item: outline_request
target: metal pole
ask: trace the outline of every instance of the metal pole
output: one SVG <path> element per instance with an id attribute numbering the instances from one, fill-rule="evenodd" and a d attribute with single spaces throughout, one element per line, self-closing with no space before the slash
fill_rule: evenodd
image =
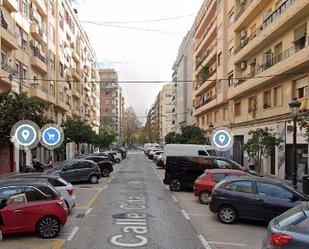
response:
<path id="1" fill-rule="evenodd" d="M 292 159 L 293 163 L 292 178 L 292 185 L 296 190 L 297 188 L 297 155 L 296 151 L 297 135 L 297 119 L 298 118 L 294 117 L 293 122 L 293 161 Z"/>

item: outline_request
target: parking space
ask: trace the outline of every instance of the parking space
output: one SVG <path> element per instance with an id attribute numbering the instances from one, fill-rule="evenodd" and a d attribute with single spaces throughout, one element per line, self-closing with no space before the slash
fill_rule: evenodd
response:
<path id="1" fill-rule="evenodd" d="M 71 212 L 69 216 L 66 224 L 61 231 L 57 239 L 46 240 L 37 238 L 35 234 L 29 234 L 15 235 L 5 236 L 3 241 L 0 242 L 0 248 L 3 249 L 61 249 L 66 241 L 71 240 L 81 225 L 82 219 L 90 213 L 93 205 L 96 200 L 102 192 L 108 185 L 111 181 L 113 177 L 117 172 L 121 164 L 116 164 L 114 167 L 114 171 L 110 177 L 105 178 L 101 178 L 98 184 L 80 184 L 74 185 L 75 192 L 77 199 L 77 203 L 75 208 Z"/>
<path id="2" fill-rule="evenodd" d="M 219 222 L 216 215 L 210 211 L 207 205 L 200 204 L 198 198 L 194 196 L 192 192 L 186 191 L 188 192 L 171 192 L 172 196 L 171 200 L 177 203 L 185 219 L 187 219 L 193 226 L 205 247 L 205 248 L 218 249 L 261 249 L 262 239 L 265 235 L 267 224 L 253 221 L 239 221 L 238 223 L 231 225 L 226 225 Z M 158 177 L 161 182 L 164 177 L 164 170 L 158 169 L 155 164 L 151 162 L 151 165 L 158 176 Z M 168 187 L 166 185 L 166 191 L 170 191 Z M 246 236 L 243 236 L 245 232 Z"/>

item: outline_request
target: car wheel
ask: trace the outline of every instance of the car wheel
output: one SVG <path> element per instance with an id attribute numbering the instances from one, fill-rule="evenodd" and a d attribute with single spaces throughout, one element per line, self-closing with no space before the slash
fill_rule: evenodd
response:
<path id="1" fill-rule="evenodd" d="M 169 184 L 171 192 L 172 191 L 180 191 L 181 189 L 181 184 L 179 180 L 175 179 L 173 179 L 174 180 L 171 180 L 170 184 Z"/>
<path id="2" fill-rule="evenodd" d="M 92 184 L 97 184 L 98 182 L 98 176 L 94 175 L 92 175 L 91 177 L 90 175 L 89 182 Z"/>
<path id="3" fill-rule="evenodd" d="M 38 236 L 45 239 L 49 239 L 57 237 L 58 233 L 59 234 L 61 227 L 60 221 L 56 217 L 50 216 L 45 216 L 39 220 L 37 224 L 36 229 Z"/>
<path id="4" fill-rule="evenodd" d="M 108 169 L 104 168 L 102 170 L 102 176 L 105 177 L 109 177 L 110 173 L 110 171 Z"/>
<path id="5" fill-rule="evenodd" d="M 199 201 L 203 204 L 208 205 L 209 203 L 211 194 L 207 191 L 202 191 L 199 196 Z"/>
<path id="6" fill-rule="evenodd" d="M 218 212 L 218 217 L 221 222 L 225 224 L 232 224 L 236 222 L 238 218 L 238 215 L 236 209 L 230 206 L 221 206 Z"/>

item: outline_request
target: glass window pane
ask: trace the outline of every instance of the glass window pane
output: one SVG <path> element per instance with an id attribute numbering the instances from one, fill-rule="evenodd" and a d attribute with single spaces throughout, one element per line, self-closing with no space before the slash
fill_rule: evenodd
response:
<path id="1" fill-rule="evenodd" d="M 279 186 L 268 183 L 257 182 L 257 190 L 259 195 L 267 196 L 271 197 L 280 198 L 285 198 L 283 199 L 291 198 L 293 197 L 293 193 Z"/>
<path id="2" fill-rule="evenodd" d="M 236 181 L 228 184 L 224 187 L 225 189 L 237 192 L 249 193 L 253 193 L 253 191 L 252 182 L 248 181 Z"/>

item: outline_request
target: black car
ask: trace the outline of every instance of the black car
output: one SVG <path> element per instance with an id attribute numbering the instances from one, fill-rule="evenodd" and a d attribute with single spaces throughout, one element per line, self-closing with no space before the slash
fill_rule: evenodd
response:
<path id="1" fill-rule="evenodd" d="M 107 156 L 112 163 L 114 164 L 116 163 L 116 159 L 114 155 L 112 153 L 104 152 L 100 152 L 96 153 L 93 154 L 87 156 L 89 157 L 90 156 Z"/>
<path id="2" fill-rule="evenodd" d="M 90 156 L 85 159 L 88 160 L 95 162 L 100 168 L 102 177 L 108 177 L 113 170 L 113 164 L 108 157 L 109 156 Z"/>
<path id="3" fill-rule="evenodd" d="M 283 213 L 289 209 L 299 205 L 301 201 L 305 201 L 308 197 L 298 192 L 286 185 L 278 181 L 259 177 L 251 177 L 243 176 L 237 178 L 233 177 L 227 178 L 219 183 L 213 190 L 209 207 L 211 211 L 218 214 L 218 218 L 222 223 L 231 224 L 236 222 L 239 218 L 244 219 L 249 219 L 265 221 L 269 221 L 275 217 Z"/>
<path id="4" fill-rule="evenodd" d="M 206 169 L 212 169 L 216 168 L 241 170 L 246 171 L 246 169 L 237 163 L 229 159 L 221 157 L 167 157 L 165 169 L 165 178 L 163 181 L 164 184 L 169 185 L 172 191 L 179 191 L 183 188 L 188 188 L 193 189 L 194 182 L 199 176 L 203 174 Z"/>
<path id="5" fill-rule="evenodd" d="M 118 152 L 121 154 L 123 160 L 124 159 L 125 159 L 127 155 L 127 153 L 125 149 L 123 148 L 118 148 L 114 150 Z"/>
<path id="6" fill-rule="evenodd" d="M 101 172 L 99 167 L 95 162 L 87 160 L 79 159 L 75 160 L 65 162 L 57 167 L 53 168 L 52 170 L 48 171 L 49 173 L 58 174 L 64 179 L 69 182 L 78 182 L 87 181 L 93 184 L 96 184 L 101 177 Z"/>

